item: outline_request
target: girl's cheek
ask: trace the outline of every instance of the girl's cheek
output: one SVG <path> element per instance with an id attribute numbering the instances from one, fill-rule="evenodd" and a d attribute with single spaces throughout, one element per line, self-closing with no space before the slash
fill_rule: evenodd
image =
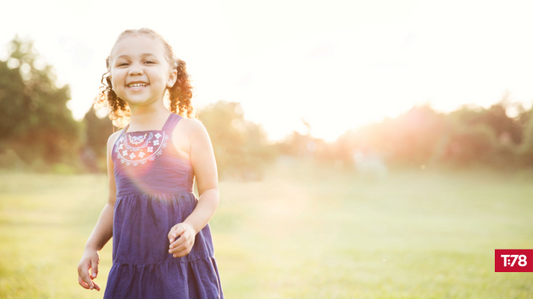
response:
<path id="1" fill-rule="evenodd" d="M 111 81 L 114 88 L 119 87 L 121 83 L 120 80 L 121 77 L 119 73 L 115 74 L 112 78 L 113 78 L 112 81 Z"/>

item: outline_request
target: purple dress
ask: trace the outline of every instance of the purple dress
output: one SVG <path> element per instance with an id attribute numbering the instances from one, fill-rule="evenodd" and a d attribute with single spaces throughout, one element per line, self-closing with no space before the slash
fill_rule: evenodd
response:
<path id="1" fill-rule="evenodd" d="M 112 264 L 104 295 L 104 299 L 139 298 L 165 299 L 170 298 L 223 298 L 219 275 L 209 225 L 205 226 L 196 236 L 194 245 L 190 253 L 183 257 L 174 258 L 168 251 L 169 247 L 168 233 L 175 224 L 182 222 L 190 215 L 196 206 L 198 199 L 192 191 L 194 174 L 190 161 L 179 154 L 172 142 L 172 131 L 182 118 L 179 114 L 171 113 L 162 130 L 126 132 L 129 125 L 124 128 L 113 148 L 112 155 L 117 193 L 114 207 Z"/>

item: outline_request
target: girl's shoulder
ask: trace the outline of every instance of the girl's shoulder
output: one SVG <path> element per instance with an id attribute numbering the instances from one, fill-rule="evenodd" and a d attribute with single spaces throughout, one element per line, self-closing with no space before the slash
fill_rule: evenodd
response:
<path id="1" fill-rule="evenodd" d="M 206 130 L 204 125 L 199 119 L 182 117 L 180 121 L 180 126 L 182 126 L 182 132 L 184 132 L 189 138 L 194 136 L 190 136 L 192 135 L 196 135 L 202 131 Z"/>
<path id="2" fill-rule="evenodd" d="M 111 134 L 108 139 L 107 146 L 107 153 L 109 159 L 112 155 L 112 151 L 117 140 L 124 129 L 120 130 Z"/>
<path id="3" fill-rule="evenodd" d="M 198 119 L 182 117 L 177 125 L 171 133 L 172 135 L 172 141 L 175 147 L 182 156 L 189 160 L 190 160 L 191 148 L 198 148 L 201 142 L 205 140 L 207 136 L 207 132 L 203 123 Z"/>
<path id="4" fill-rule="evenodd" d="M 112 147 L 124 129 L 121 129 L 111 134 L 108 139 L 108 147 L 110 146 Z"/>
<path id="5" fill-rule="evenodd" d="M 201 135 L 207 134 L 207 131 L 204 125 L 199 119 L 193 118 L 182 118 L 184 119 L 180 120 L 184 122 L 184 129 L 188 135 L 189 139 L 193 139 L 198 136 Z"/>
<path id="6" fill-rule="evenodd" d="M 203 144 L 206 140 L 210 140 L 209 135 L 205 126 L 199 119 L 193 118 L 187 118 L 183 117 L 180 121 L 181 128 L 173 131 L 173 138 L 180 139 L 182 140 L 182 146 L 185 148 L 190 148 L 190 146 L 198 143 Z"/>

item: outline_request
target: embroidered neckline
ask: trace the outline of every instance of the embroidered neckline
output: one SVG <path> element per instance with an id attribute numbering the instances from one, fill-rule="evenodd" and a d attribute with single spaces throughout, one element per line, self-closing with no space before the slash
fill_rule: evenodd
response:
<path id="1" fill-rule="evenodd" d="M 120 136 L 115 151 L 122 164 L 137 166 L 139 164 L 144 164 L 148 161 L 154 161 L 156 157 L 162 155 L 163 148 L 167 147 L 167 141 L 169 137 L 164 130 L 151 130 L 147 130 L 142 132 L 136 131 L 140 133 L 133 134 L 137 132 L 126 132 Z M 154 134 L 154 131 L 158 132 Z M 132 134 L 127 134 L 128 133 L 134 133 Z"/>

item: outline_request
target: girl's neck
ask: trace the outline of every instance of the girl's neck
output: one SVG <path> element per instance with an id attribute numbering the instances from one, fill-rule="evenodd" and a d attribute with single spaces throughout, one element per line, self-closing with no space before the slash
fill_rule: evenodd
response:
<path id="1" fill-rule="evenodd" d="M 128 128 L 128 132 L 134 131 L 151 130 L 159 130 L 172 112 L 162 105 L 158 105 L 156 106 L 144 106 L 130 107 L 131 111 L 131 115 L 130 124 Z"/>

